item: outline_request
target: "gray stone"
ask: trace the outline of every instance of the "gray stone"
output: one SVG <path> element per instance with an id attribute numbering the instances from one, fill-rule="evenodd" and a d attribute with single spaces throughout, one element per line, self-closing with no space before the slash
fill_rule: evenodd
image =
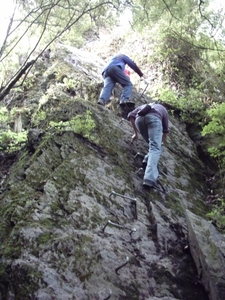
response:
<path id="1" fill-rule="evenodd" d="M 203 283 L 208 293 L 211 300 L 223 300 L 225 293 L 225 238 L 212 224 L 201 217 L 196 215 L 188 210 L 186 210 L 187 221 L 188 227 L 189 237 L 189 241 L 190 249 L 198 269 L 199 278 Z"/>

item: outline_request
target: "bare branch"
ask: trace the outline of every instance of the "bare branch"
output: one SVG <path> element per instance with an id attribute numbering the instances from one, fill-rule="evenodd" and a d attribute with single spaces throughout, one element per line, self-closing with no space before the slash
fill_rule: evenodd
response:
<path id="1" fill-rule="evenodd" d="M 172 12 L 169 6 L 166 2 L 167 1 L 163 0 L 163 2 L 165 5 L 171 16 L 175 19 L 179 21 L 179 20 Z"/>
<path id="2" fill-rule="evenodd" d="M 7 30 L 6 35 L 0 50 L 0 58 L 4 52 L 6 45 L 8 37 L 10 33 L 11 28 L 14 20 L 14 16 L 17 8 L 17 3 L 14 8 L 14 10 L 12 16 L 11 16 L 9 24 Z"/>
<path id="3" fill-rule="evenodd" d="M 214 26 L 210 21 L 202 12 L 201 6 L 204 4 L 204 1 L 200 0 L 199 3 L 198 7 L 199 5 L 199 11 L 202 18 L 205 19 L 214 29 Z"/>
<path id="4" fill-rule="evenodd" d="M 17 75 L 7 86 L 2 88 L 0 94 L 0 101 L 4 99 L 4 98 L 9 92 L 16 83 L 26 71 L 29 68 L 35 63 L 35 60 L 31 60 L 33 61 L 28 62 L 20 71 Z"/>
<path id="5" fill-rule="evenodd" d="M 73 12 L 69 19 L 62 29 L 57 33 L 55 35 L 46 45 L 40 53 L 36 57 L 32 62 L 26 63 L 37 48 L 41 41 L 47 29 L 48 21 L 50 17 L 52 11 L 55 7 L 59 6 L 61 0 L 58 0 L 54 3 L 49 6 L 45 6 L 41 7 L 40 12 L 31 23 L 9 51 L 5 55 L 1 60 L 1 61 L 9 55 L 19 42 L 23 38 L 27 32 L 40 18 L 43 14 L 47 12 L 43 25 L 42 31 L 36 43 L 33 48 L 28 55 L 24 63 L 21 67 L 11 78 L 6 84 L 5 86 L 1 88 L 2 92 L 0 94 L 0 101 L 8 94 L 11 89 L 15 87 L 15 84 L 19 81 L 23 74 L 25 75 L 21 84 L 20 82 L 20 86 L 23 84 L 32 68 L 34 64 L 37 60 L 48 47 L 56 40 L 60 37 L 75 24 L 81 19 L 84 15 L 89 14 L 93 11 L 98 9 L 102 6 L 112 6 L 118 10 L 120 5 L 119 1 L 116 6 L 113 2 L 109 1 L 102 2 L 90 7 L 90 2 L 86 3 L 82 10 L 80 11 L 73 9 Z M 64 9 L 71 9 L 66 7 L 60 6 Z M 27 14 L 26 19 L 29 18 Z M 75 19 L 75 17 L 78 13 L 78 15 Z M 33 9 L 32 13 L 35 11 Z"/>
<path id="6" fill-rule="evenodd" d="M 5 55 L 0 61 L 0 62 L 4 60 L 14 49 L 19 43 L 29 30 L 41 16 L 42 15 L 46 12 L 44 11 L 49 11 L 49 10 L 51 11 L 54 6 L 50 6 L 50 9 L 49 6 L 47 7 L 43 10 L 41 12 L 32 22 L 29 26 L 27 26 L 26 30 L 24 32 L 19 38 L 17 41 Z M 20 24 L 20 25 L 24 22 L 26 21 L 24 19 Z M 61 1 L 59 0 L 57 0 L 59 1 L 54 5 L 58 5 L 56 4 Z M 45 22 L 45 26 L 46 28 L 46 23 L 47 19 Z M 48 15 L 49 17 L 49 12 Z M 28 17 L 27 15 L 26 18 Z"/>

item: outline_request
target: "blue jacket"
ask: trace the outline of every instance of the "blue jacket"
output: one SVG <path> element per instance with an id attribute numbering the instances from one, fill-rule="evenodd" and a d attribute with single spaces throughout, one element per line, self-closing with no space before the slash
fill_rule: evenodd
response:
<path id="1" fill-rule="evenodd" d="M 127 56 L 123 54 L 118 54 L 112 58 L 109 62 L 104 69 L 102 73 L 103 73 L 108 69 L 111 67 L 116 65 L 121 67 L 122 71 L 124 71 L 126 63 L 131 69 L 133 69 L 141 78 L 143 75 L 143 74 L 137 65 Z"/>

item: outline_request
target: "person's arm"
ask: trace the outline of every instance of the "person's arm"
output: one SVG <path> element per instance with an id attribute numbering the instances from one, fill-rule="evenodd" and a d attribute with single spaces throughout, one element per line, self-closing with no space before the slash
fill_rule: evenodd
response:
<path id="1" fill-rule="evenodd" d="M 163 133 L 162 138 L 162 144 L 163 144 L 168 134 L 169 133 Z"/>
<path id="2" fill-rule="evenodd" d="M 132 69 L 141 77 L 147 78 L 146 77 L 139 68 L 134 61 L 127 56 L 125 55 L 123 55 L 123 60 L 125 64 L 126 64 Z"/>
<path id="3" fill-rule="evenodd" d="M 138 137 L 138 133 L 135 123 L 135 118 L 134 117 L 130 117 L 130 122 L 132 127 L 134 131 L 134 133 L 131 139 L 131 143 L 133 143 Z"/>
<path id="4" fill-rule="evenodd" d="M 167 110 L 164 108 L 162 115 L 162 123 L 163 129 L 162 140 L 162 144 L 163 144 L 166 138 L 169 133 L 169 118 Z"/>

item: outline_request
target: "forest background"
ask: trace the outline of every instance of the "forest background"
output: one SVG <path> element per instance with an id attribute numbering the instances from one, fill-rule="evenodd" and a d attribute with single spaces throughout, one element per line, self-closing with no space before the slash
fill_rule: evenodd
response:
<path id="1" fill-rule="evenodd" d="M 101 32 L 108 32 L 116 28 L 122 28 L 123 33 L 119 43 L 125 45 L 127 40 L 139 40 L 151 45 L 151 50 L 131 56 L 139 66 L 150 66 L 160 74 L 160 80 L 151 80 L 151 71 L 148 79 L 150 83 L 148 93 L 152 97 L 170 104 L 174 111 L 179 113 L 179 118 L 187 124 L 196 124 L 200 129 L 202 137 L 212 137 L 208 150 L 218 167 L 222 192 L 214 199 L 210 216 L 214 218 L 218 218 L 221 229 L 225 229 L 225 203 L 224 188 L 225 174 L 224 170 L 225 164 L 225 100 L 225 68 L 224 64 L 225 56 L 224 38 L 225 28 L 224 22 L 225 16 L 225 6 L 222 1 L 172 0 L 148 0 L 120 1 L 86 0 L 82 1 L 72 0 L 12 0 L 1 6 L 0 67 L 1 65 L 0 84 L 0 151 L 6 153 L 19 151 L 27 140 L 28 128 L 16 129 L 11 126 L 13 120 L 23 108 L 8 105 L 10 99 L 26 92 L 33 83 L 35 75 L 33 67 L 39 58 L 45 55 L 59 43 L 82 49 L 93 40 L 98 40 Z M 103 59 L 107 59 L 105 52 L 99 49 L 97 55 Z M 65 83 L 70 85 L 72 81 Z"/>

